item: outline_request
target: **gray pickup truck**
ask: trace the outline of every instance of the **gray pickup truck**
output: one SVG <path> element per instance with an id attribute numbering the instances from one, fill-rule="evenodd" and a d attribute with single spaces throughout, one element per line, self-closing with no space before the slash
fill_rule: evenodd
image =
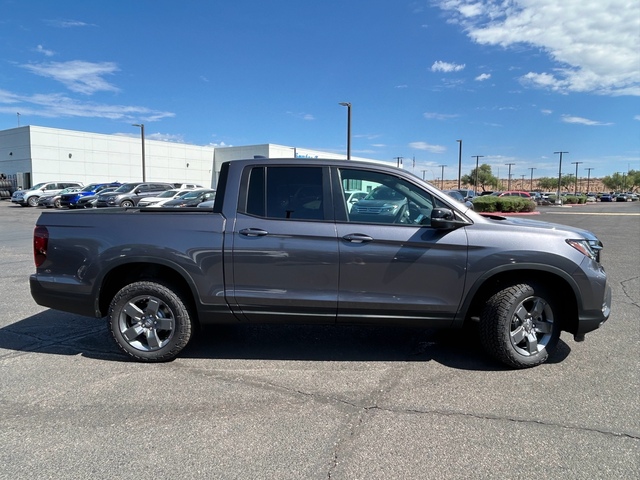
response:
<path id="1" fill-rule="evenodd" d="M 379 164 L 352 161 L 281 159 L 257 159 L 228 162 L 222 166 L 213 208 L 158 209 L 126 208 L 41 213 L 34 231 L 35 274 L 30 277 L 31 294 L 39 305 L 98 318 L 106 316 L 114 339 L 124 352 L 141 362 L 171 361 L 187 344 L 198 325 L 246 322 L 250 323 L 399 324 L 420 327 L 458 328 L 470 323 L 488 354 L 516 369 L 543 364 L 557 344 L 561 331 L 571 332 L 578 341 L 608 320 L 612 295 L 600 259 L 602 243 L 589 231 L 529 220 L 479 215 L 406 171 Z M 387 209 L 360 209 L 346 203 L 344 191 L 372 192 L 383 187 L 393 190 L 395 200 Z"/>

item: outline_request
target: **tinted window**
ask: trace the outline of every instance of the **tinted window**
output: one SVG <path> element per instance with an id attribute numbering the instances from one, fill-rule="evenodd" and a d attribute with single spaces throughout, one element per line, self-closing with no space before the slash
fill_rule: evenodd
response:
<path id="1" fill-rule="evenodd" d="M 323 173 L 321 167 L 256 167 L 252 169 L 249 180 L 249 186 L 247 194 L 247 213 L 270 218 L 287 219 L 306 219 L 323 220 L 323 188 L 322 183 Z"/>

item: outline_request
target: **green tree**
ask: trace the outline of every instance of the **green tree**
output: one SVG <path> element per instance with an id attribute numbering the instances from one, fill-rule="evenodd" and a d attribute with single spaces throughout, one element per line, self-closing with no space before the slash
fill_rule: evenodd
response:
<path id="1" fill-rule="evenodd" d="M 626 191 L 633 190 L 640 186 L 640 171 L 630 170 L 624 173 L 617 172 L 610 176 L 605 176 L 602 180 L 603 184 L 610 190 L 615 191 Z"/>
<path id="2" fill-rule="evenodd" d="M 558 189 L 558 177 L 542 177 L 537 180 L 540 189 L 550 191 L 554 191 Z M 572 174 L 562 176 L 560 186 L 561 184 L 561 188 L 567 188 L 575 185 L 575 176 Z"/>
<path id="3" fill-rule="evenodd" d="M 481 187 L 483 191 L 497 188 L 499 184 L 499 179 L 492 174 L 491 167 L 487 164 L 481 164 L 477 170 L 477 186 L 476 183 L 476 168 L 473 168 L 469 174 L 461 176 L 461 181 L 466 184 L 476 187 Z"/>

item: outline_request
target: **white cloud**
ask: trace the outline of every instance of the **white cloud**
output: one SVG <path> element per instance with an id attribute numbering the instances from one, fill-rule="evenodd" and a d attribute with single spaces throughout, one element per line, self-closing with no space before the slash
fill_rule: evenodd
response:
<path id="1" fill-rule="evenodd" d="M 86 23 L 81 21 L 73 20 L 49 19 L 44 21 L 51 26 L 58 28 L 72 28 L 79 27 L 94 26 L 96 25 Z"/>
<path id="2" fill-rule="evenodd" d="M 460 24 L 474 41 L 481 44 L 509 47 L 525 44 L 535 48 L 542 48 L 558 66 L 550 72 L 530 72 L 522 78 L 525 84 L 564 93 L 569 92 L 587 92 L 608 95 L 640 95 L 640 70 L 638 66 L 638 53 L 640 49 L 640 2 L 624 0 L 514 0 L 435 0 L 439 6 L 453 15 L 452 21 Z"/>
<path id="3" fill-rule="evenodd" d="M 98 91 L 112 91 L 117 92 L 119 89 L 105 80 L 103 76 L 112 74 L 119 70 L 116 64 L 112 62 L 105 62 L 95 63 L 77 60 L 65 62 L 54 62 L 35 64 L 28 64 L 22 65 L 22 67 L 36 74 L 44 77 L 48 77 L 60 82 L 72 91 L 90 95 Z"/>
<path id="4" fill-rule="evenodd" d="M 446 152 L 446 147 L 438 145 L 431 145 L 425 142 L 410 142 L 409 147 L 414 149 L 426 151 L 439 154 Z"/>
<path id="5" fill-rule="evenodd" d="M 475 78 L 476 81 L 482 81 L 487 80 L 491 78 L 491 74 L 487 74 L 483 73 Z"/>
<path id="6" fill-rule="evenodd" d="M 449 63 L 441 61 L 436 61 L 431 67 L 431 71 L 435 72 L 439 71 L 447 73 L 460 71 L 465 68 L 465 64 L 459 64 Z"/>
<path id="7" fill-rule="evenodd" d="M 581 117 L 574 116 L 568 115 L 562 115 L 562 121 L 566 123 L 586 125 L 589 126 L 605 126 L 612 125 L 612 123 L 605 123 L 592 120 Z"/>
<path id="8" fill-rule="evenodd" d="M 443 114 L 435 112 L 426 112 L 423 114 L 424 118 L 431 120 L 431 119 L 436 120 L 447 120 L 451 119 L 456 118 L 459 116 L 455 114 Z"/>
<path id="9" fill-rule="evenodd" d="M 26 96 L 16 94 L 0 89 L 0 113 L 14 114 L 18 110 L 23 115 L 29 115 L 50 118 L 69 117 L 104 118 L 129 122 L 134 121 L 140 121 L 149 122 L 175 116 L 175 113 L 153 110 L 145 107 L 129 105 L 109 105 L 92 102 L 80 102 L 61 94 L 37 94 Z"/>
<path id="10" fill-rule="evenodd" d="M 51 56 L 56 55 L 54 54 L 56 53 L 51 50 L 46 49 L 41 45 L 37 45 L 36 49 L 34 50 L 45 55 L 46 56 Z"/>

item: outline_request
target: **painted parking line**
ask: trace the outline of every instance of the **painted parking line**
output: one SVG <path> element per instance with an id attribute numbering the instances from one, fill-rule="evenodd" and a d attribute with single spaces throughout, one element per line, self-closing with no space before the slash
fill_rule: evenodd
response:
<path id="1" fill-rule="evenodd" d="M 546 214 L 569 215 L 592 215 L 615 216 L 640 216 L 640 213 L 632 213 L 610 212 L 568 212 L 570 211 L 562 212 L 550 211 L 548 212 L 543 212 Z"/>

